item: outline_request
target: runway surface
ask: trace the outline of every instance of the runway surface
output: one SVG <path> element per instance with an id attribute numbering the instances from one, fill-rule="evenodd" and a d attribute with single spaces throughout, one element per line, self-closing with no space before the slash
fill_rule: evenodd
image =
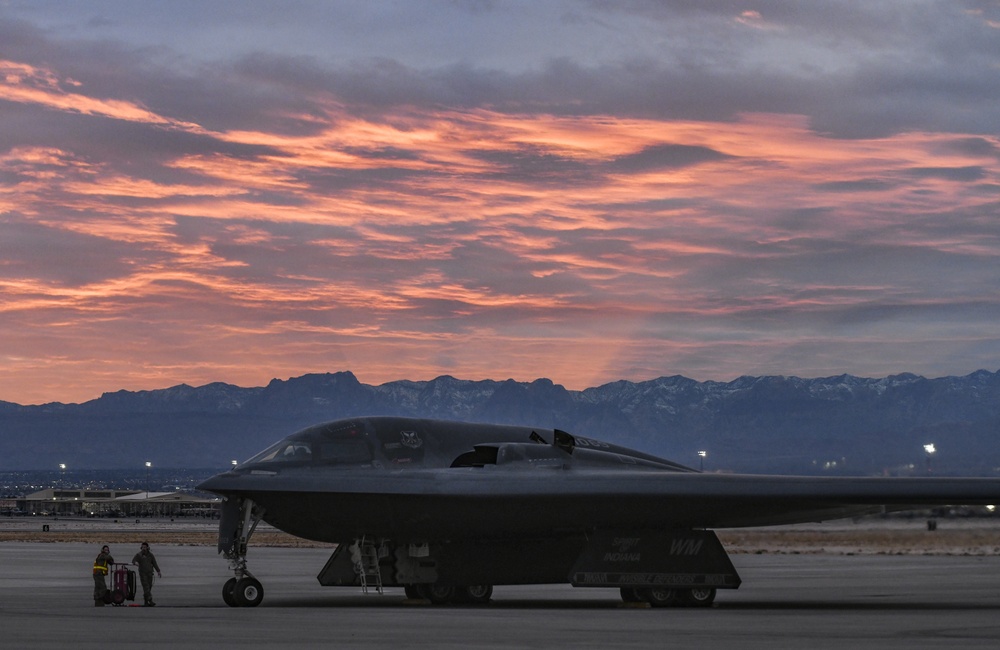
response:
<path id="1" fill-rule="evenodd" d="M 996 647 L 1000 640 L 1000 557 L 737 555 L 732 557 L 745 582 L 739 591 L 720 591 L 715 606 L 708 609 L 637 609 L 623 607 L 615 589 L 577 589 L 567 586 L 496 587 L 493 601 L 488 607 L 408 605 L 400 589 L 387 590 L 385 595 L 363 595 L 358 588 L 320 588 L 315 577 L 329 555 L 329 549 L 250 548 L 249 565 L 265 587 L 264 601 L 258 608 L 229 608 L 222 603 L 221 588 L 230 575 L 225 561 L 209 546 L 153 546 L 164 576 L 153 586 L 157 607 L 93 607 L 91 568 L 98 544 L 0 542 L 0 616 L 4 648 L 104 648 L 141 643 L 144 647 L 211 648 L 331 647 L 336 648 L 623 648 L 627 647 L 882 648 Z M 117 544 L 110 549 L 118 562 L 129 561 L 139 546 Z"/>

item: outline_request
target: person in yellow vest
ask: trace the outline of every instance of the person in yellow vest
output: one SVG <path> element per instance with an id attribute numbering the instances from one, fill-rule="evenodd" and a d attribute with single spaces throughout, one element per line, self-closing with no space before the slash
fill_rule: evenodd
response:
<path id="1" fill-rule="evenodd" d="M 105 595 L 108 591 L 106 577 L 109 572 L 109 568 L 114 562 L 110 552 L 109 546 L 105 545 L 95 560 L 93 568 L 94 586 L 94 598 L 95 606 L 101 606 L 105 605 Z"/>

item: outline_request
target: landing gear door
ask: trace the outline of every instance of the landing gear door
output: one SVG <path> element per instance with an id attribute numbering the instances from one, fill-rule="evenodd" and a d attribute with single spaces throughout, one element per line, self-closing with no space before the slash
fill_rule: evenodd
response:
<path id="1" fill-rule="evenodd" d="M 660 587 L 689 589 L 699 587 L 736 589 L 741 581 L 726 552 L 713 531 L 701 530 L 679 530 L 664 532 L 625 531 L 600 531 L 592 534 L 570 573 L 570 582 L 577 587 Z"/>
<path id="2" fill-rule="evenodd" d="M 222 503 L 220 516 L 218 546 L 218 552 L 228 556 L 234 552 L 242 522 L 241 505 L 241 500 L 234 497 L 228 497 Z"/>

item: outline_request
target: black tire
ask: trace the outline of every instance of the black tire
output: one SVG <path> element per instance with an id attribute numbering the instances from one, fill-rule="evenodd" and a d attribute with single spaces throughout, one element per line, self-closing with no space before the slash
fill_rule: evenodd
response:
<path id="1" fill-rule="evenodd" d="M 640 593 L 639 589 L 632 587 L 620 587 L 620 594 L 624 603 L 633 603 L 646 602 L 646 600 Z"/>
<path id="2" fill-rule="evenodd" d="M 118 589 L 115 589 L 111 595 L 111 601 L 113 605 L 118 606 L 122 605 L 125 601 L 125 593 Z"/>
<path id="3" fill-rule="evenodd" d="M 235 599 L 234 591 L 238 580 L 234 577 L 229 579 L 224 585 L 222 591 L 222 596 L 225 603 L 231 607 L 237 607 L 238 605 Z"/>
<path id="4" fill-rule="evenodd" d="M 420 600 L 425 599 L 425 595 L 421 592 L 420 585 L 408 584 L 404 586 L 404 592 L 407 599 L 414 600 Z"/>
<path id="5" fill-rule="evenodd" d="M 489 603 L 491 599 L 493 591 L 492 585 L 471 585 L 460 588 L 459 593 L 462 601 L 467 603 L 480 605 Z"/>
<path id="6" fill-rule="evenodd" d="M 676 590 L 670 588 L 658 587 L 642 588 L 637 592 L 643 600 L 650 603 L 654 607 L 668 607 L 676 605 L 678 601 L 678 595 Z"/>
<path id="7" fill-rule="evenodd" d="M 716 588 L 701 587 L 682 591 L 679 595 L 680 600 L 683 605 L 693 607 L 707 607 L 711 606 L 715 599 L 716 595 Z"/>
<path id="8" fill-rule="evenodd" d="M 456 587 L 448 585 L 428 584 L 426 585 L 421 585 L 421 590 L 425 595 L 426 599 L 433 604 L 438 605 L 454 602 L 457 591 Z"/>
<path id="9" fill-rule="evenodd" d="M 263 598 L 263 589 L 261 583 L 253 578 L 245 577 L 236 583 L 233 593 L 234 599 L 238 606 L 245 607 L 254 607 L 260 604 Z"/>

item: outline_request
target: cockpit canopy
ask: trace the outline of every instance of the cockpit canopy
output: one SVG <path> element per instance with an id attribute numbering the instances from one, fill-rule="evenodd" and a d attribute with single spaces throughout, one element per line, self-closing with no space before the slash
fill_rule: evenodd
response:
<path id="1" fill-rule="evenodd" d="M 558 430 L 502 425 L 470 425 L 464 423 L 389 417 L 372 417 L 328 422 L 310 427 L 288 436 L 236 467 L 254 466 L 259 469 L 306 466 L 375 467 L 390 469 L 507 466 L 521 465 L 539 467 L 602 466 L 619 467 L 624 464 L 650 469 L 693 471 L 685 466 L 644 453 Z"/>
<path id="2" fill-rule="evenodd" d="M 316 444 L 309 441 L 283 440 L 248 461 L 255 464 L 313 462 L 324 464 L 358 464 L 369 463 L 373 457 L 370 449 L 364 440 L 354 440 L 327 441 Z"/>
<path id="3" fill-rule="evenodd" d="M 313 427 L 282 440 L 249 459 L 245 464 L 266 465 L 292 464 L 351 465 L 366 465 L 371 463 L 374 457 L 371 445 L 360 427 L 335 428 L 329 427 Z"/>

